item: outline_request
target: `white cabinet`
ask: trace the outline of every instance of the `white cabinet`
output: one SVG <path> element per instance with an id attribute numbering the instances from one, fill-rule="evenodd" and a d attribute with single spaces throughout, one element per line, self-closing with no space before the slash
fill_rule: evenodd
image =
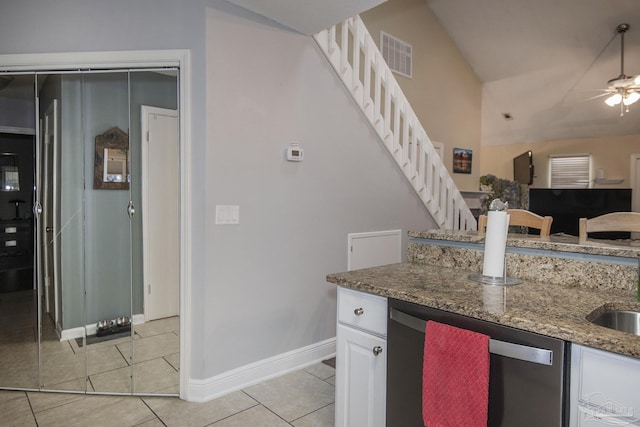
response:
<path id="1" fill-rule="evenodd" d="M 385 427 L 386 385 L 386 334 L 387 302 L 385 298 L 338 287 L 338 318 L 336 352 L 336 427 Z"/>
<path id="2" fill-rule="evenodd" d="M 640 395 L 637 390 L 640 380 L 640 360 L 638 359 L 574 344 L 571 346 L 571 364 L 570 427 L 604 427 L 614 425 L 640 425 Z"/>

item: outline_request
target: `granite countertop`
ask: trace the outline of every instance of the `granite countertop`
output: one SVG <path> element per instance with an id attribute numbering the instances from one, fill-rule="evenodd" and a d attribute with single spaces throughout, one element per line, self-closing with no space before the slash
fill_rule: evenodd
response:
<path id="1" fill-rule="evenodd" d="M 327 281 L 348 288 L 373 294 L 415 303 L 573 342 L 578 344 L 640 358 L 640 337 L 595 325 L 586 320 L 586 316 L 593 312 L 608 309 L 625 309 L 640 310 L 635 291 L 623 290 L 596 290 L 573 285 L 551 284 L 524 280 L 520 285 L 506 286 L 483 285 L 467 278 L 472 272 L 454 268 L 433 266 L 419 263 L 401 263 L 384 266 L 327 275 Z"/>
<path id="2" fill-rule="evenodd" d="M 565 234 L 554 234 L 547 238 L 536 235 L 518 234 L 510 233 L 507 240 L 507 247 L 514 247 L 584 254 L 599 255 L 633 258 L 640 258 L 640 240 L 610 240 L 588 239 L 585 244 L 579 244 L 578 237 Z M 465 231 L 437 229 L 424 231 L 408 231 L 409 238 L 469 243 L 484 244 L 485 235 L 479 236 L 476 231 Z"/>

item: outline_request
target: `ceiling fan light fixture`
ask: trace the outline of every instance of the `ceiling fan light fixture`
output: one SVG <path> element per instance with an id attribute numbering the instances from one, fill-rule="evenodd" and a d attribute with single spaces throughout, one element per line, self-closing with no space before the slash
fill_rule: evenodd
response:
<path id="1" fill-rule="evenodd" d="M 640 100 L 640 75 L 626 75 L 624 72 L 624 38 L 625 34 L 630 28 L 630 24 L 622 23 L 616 28 L 616 32 L 620 35 L 620 73 L 617 77 L 612 79 L 607 82 L 608 86 L 607 92 L 612 93 L 604 102 L 611 107 L 620 105 L 621 117 L 624 113 L 629 111 L 629 106 Z"/>
<path id="2" fill-rule="evenodd" d="M 622 100 L 623 98 L 621 94 L 617 93 L 616 93 L 608 97 L 605 101 L 605 103 L 611 107 L 618 105 Z"/>
<path id="3" fill-rule="evenodd" d="M 630 105 L 636 102 L 640 99 L 640 94 L 637 92 L 629 92 L 623 99 L 624 106 L 625 105 Z"/>

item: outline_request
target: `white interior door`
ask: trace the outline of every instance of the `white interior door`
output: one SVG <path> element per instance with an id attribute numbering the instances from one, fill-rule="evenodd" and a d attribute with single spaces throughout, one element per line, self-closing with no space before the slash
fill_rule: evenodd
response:
<path id="1" fill-rule="evenodd" d="M 143 214 L 143 239 L 144 309 L 145 321 L 172 316 L 179 315 L 179 145 L 178 118 L 177 111 L 145 106 L 142 106 L 142 192 Z"/>
<path id="2" fill-rule="evenodd" d="M 401 230 L 360 233 L 352 233 L 348 235 L 348 271 L 353 270 L 397 263 L 401 262 L 402 244 Z"/>

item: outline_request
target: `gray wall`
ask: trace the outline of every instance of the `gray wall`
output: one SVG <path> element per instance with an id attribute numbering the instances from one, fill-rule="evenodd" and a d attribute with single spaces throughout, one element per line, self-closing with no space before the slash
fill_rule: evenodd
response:
<path id="1" fill-rule="evenodd" d="M 346 270 L 346 241 L 348 232 L 394 229 L 423 229 L 435 226 L 361 116 L 311 38 L 290 31 L 220 0 L 157 1 L 153 0 L 103 2 L 79 0 L 40 2 L 32 1 L 8 2 L 0 17 L 0 54 L 16 53 L 186 48 L 192 51 L 192 91 L 186 95 L 192 111 L 191 131 L 193 150 L 189 165 L 192 183 L 192 313 L 184 313 L 192 319 L 192 379 L 206 379 L 240 366 L 333 337 L 335 333 L 335 288 L 324 281 L 327 273 Z M 240 226 L 214 226 L 215 205 L 237 203 L 240 207 Z M 289 163 L 282 160 L 285 147 L 294 140 L 301 143 L 307 157 L 303 163 Z"/>
<path id="2" fill-rule="evenodd" d="M 399 228 L 403 230 L 433 228 L 433 222 L 349 96 L 312 39 L 285 29 L 272 22 L 220 1 L 211 2 L 207 17 L 207 85 L 206 266 L 205 313 L 199 321 L 205 325 L 205 377 L 212 377 L 234 368 L 318 342 L 335 336 L 336 289 L 324 280 L 328 273 L 347 270 L 347 233 Z M 240 205 L 240 224 L 236 226 L 214 225 L 215 206 Z M 290 142 L 299 142 L 305 153 L 304 162 L 294 163 L 284 161 L 284 151 Z"/>

